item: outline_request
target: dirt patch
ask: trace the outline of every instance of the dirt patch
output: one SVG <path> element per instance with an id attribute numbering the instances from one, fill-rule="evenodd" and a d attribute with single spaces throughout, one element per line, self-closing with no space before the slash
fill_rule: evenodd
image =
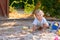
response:
<path id="1" fill-rule="evenodd" d="M 23 14 L 15 12 L 11 12 L 13 13 L 9 13 L 9 17 L 10 19 L 15 18 L 26 18 L 30 16 L 32 14 Z M 32 17 L 33 17 L 33 16 L 32 15 Z"/>
<path id="2" fill-rule="evenodd" d="M 32 24 L 33 20 L 24 20 L 26 21 L 22 20 L 15 20 L 11 21 L 0 21 L 0 27 L 11 26 L 32 26 Z"/>

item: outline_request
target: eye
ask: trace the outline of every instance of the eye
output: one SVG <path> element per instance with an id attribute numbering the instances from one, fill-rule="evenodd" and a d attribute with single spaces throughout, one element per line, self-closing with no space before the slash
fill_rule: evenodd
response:
<path id="1" fill-rule="evenodd" d="M 38 15 L 41 16 L 43 15 Z"/>

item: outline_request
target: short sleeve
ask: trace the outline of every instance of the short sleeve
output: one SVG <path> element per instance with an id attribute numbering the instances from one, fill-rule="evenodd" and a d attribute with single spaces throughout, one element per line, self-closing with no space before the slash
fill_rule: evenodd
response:
<path id="1" fill-rule="evenodd" d="M 35 18 L 32 24 L 37 25 L 37 19 Z"/>
<path id="2" fill-rule="evenodd" d="M 43 24 L 47 24 L 49 27 L 49 25 L 46 19 L 44 17 Z"/>

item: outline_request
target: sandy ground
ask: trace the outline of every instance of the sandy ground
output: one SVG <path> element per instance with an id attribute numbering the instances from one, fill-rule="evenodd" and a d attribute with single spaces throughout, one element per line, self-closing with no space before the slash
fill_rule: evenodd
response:
<path id="1" fill-rule="evenodd" d="M 0 21 L 0 26 L 32 26 L 32 24 L 33 20 L 9 20 L 11 21 L 6 20 L 8 21 Z"/>
<path id="2" fill-rule="evenodd" d="M 20 32 L 23 26 L 33 27 L 32 26 L 32 21 L 26 21 L 20 20 L 22 21 L 17 21 L 13 20 L 15 21 L 0 21 L 0 40 L 20 40 Z"/>
<path id="3" fill-rule="evenodd" d="M 13 20 L 13 21 L 0 21 L 0 40 L 49 40 L 50 39 L 50 40 L 54 40 L 55 37 L 56 35 L 56 34 L 51 33 L 49 35 L 47 35 L 48 33 L 46 33 L 47 36 L 44 36 L 45 34 L 40 34 L 40 32 L 36 32 L 36 33 L 30 33 L 25 31 L 26 32 L 26 34 L 22 34 L 21 31 L 24 31 L 22 30 L 22 27 L 24 27 L 24 26 L 27 27 L 28 26 L 28 27 L 32 27 L 32 22 L 33 20 L 26 20 L 24 21 L 24 20 L 19 20 L 19 21 Z M 48 37 L 48 38 L 47 38 Z M 59 38 L 60 38 L 60 37 Z M 59 40 L 60 40 L 60 39 Z"/>

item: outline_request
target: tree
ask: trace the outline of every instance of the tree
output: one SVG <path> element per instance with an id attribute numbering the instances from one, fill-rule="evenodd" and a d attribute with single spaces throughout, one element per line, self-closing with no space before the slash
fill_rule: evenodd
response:
<path id="1" fill-rule="evenodd" d="M 43 9 L 46 14 L 47 12 L 51 15 L 49 16 L 55 17 L 59 15 L 60 15 L 59 10 L 60 12 L 60 4 L 59 0 L 41 0 L 41 4 L 45 7 Z"/>
<path id="2" fill-rule="evenodd" d="M 60 17 L 60 16 L 57 15 L 60 15 L 60 0 L 18 0 L 19 1 L 19 3 L 24 3 L 20 5 L 19 6 L 23 5 L 24 7 L 25 12 L 29 13 L 29 12 L 33 11 L 31 16 L 34 14 L 35 10 L 39 9 L 40 8 L 41 10 L 43 10 L 46 15 L 47 15 L 47 13 L 50 14 L 51 17 Z M 17 0 L 14 0 L 14 1 L 17 1 Z M 24 5 L 23 5 L 24 4 Z"/>

